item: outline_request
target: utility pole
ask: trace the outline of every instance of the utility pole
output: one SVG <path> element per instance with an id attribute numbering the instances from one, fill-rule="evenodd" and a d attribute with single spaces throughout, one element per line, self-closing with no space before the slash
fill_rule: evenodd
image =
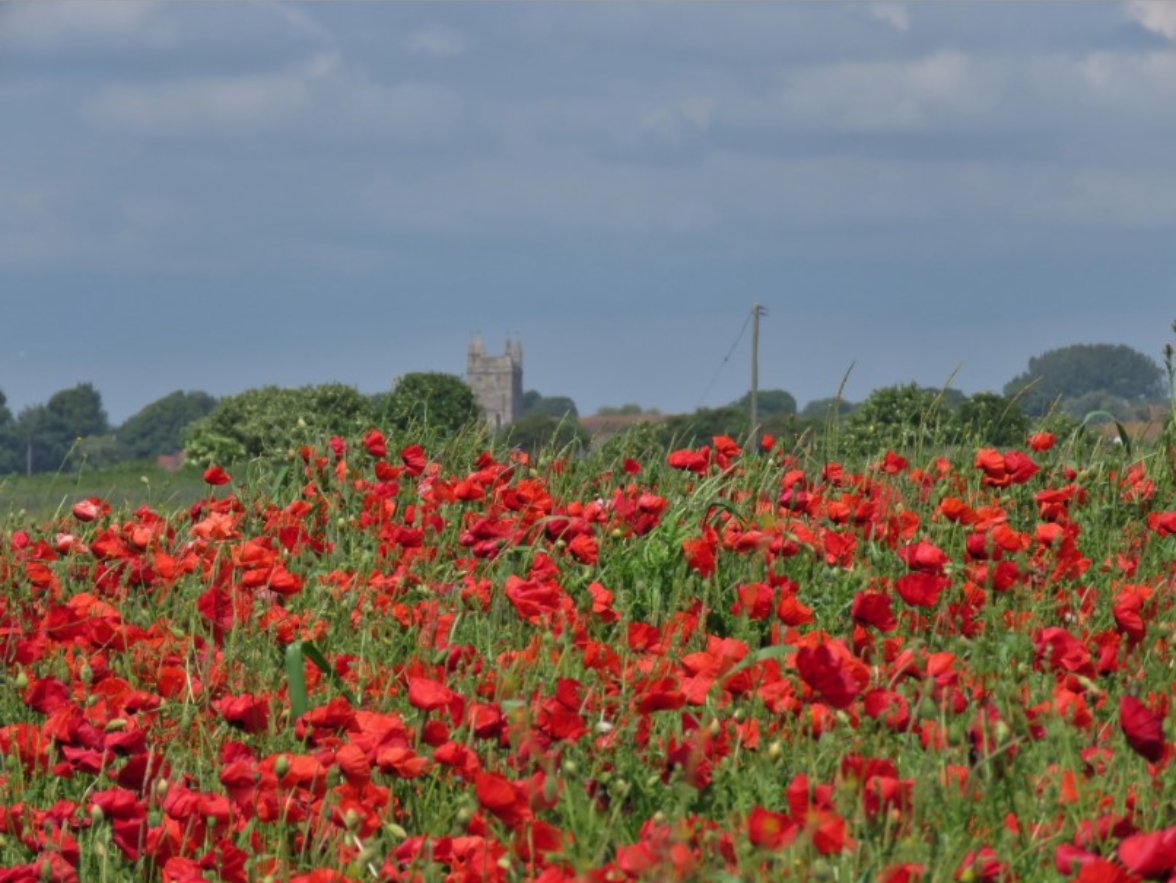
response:
<path id="1" fill-rule="evenodd" d="M 759 426 L 758 415 L 758 360 L 759 338 L 759 319 L 766 311 L 759 303 L 753 304 L 752 317 L 751 375 L 750 400 L 750 427 L 749 436 L 753 445 L 756 441 Z"/>

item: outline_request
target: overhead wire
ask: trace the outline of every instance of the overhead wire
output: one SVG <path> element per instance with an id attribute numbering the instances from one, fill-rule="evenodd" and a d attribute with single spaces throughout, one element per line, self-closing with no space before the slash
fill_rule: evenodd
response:
<path id="1" fill-rule="evenodd" d="M 701 407 L 707 396 L 711 392 L 723 369 L 727 364 L 734 353 L 746 332 L 752 318 L 752 313 L 749 312 L 745 318 L 744 322 L 737 336 L 716 370 L 710 381 L 699 398 L 696 409 Z"/>

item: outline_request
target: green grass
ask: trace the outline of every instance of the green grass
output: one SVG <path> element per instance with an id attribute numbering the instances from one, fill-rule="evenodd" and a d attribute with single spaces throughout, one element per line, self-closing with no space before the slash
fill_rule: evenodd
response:
<path id="1" fill-rule="evenodd" d="M 204 487 L 200 471 L 194 468 L 182 468 L 176 472 L 168 472 L 150 461 L 134 461 L 99 470 L 0 476 L 0 517 L 24 514 L 22 520 L 48 518 L 59 512 L 66 512 L 75 501 L 91 496 L 101 497 L 115 508 L 132 510 L 145 504 L 162 511 L 185 508 L 203 495 Z"/>

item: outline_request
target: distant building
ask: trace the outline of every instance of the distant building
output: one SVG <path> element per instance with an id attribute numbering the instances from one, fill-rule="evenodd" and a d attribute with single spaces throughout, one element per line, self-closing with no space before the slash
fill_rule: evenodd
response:
<path id="1" fill-rule="evenodd" d="M 487 425 L 495 432 L 520 417 L 523 395 L 522 372 L 522 347 L 520 342 L 507 340 L 504 354 L 500 356 L 487 356 L 481 337 L 476 337 L 469 343 L 466 380 L 482 409 Z"/>

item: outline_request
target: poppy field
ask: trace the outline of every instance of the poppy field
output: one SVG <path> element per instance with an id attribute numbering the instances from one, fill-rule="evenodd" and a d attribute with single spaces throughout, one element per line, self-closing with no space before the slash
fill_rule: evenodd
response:
<path id="1" fill-rule="evenodd" d="M 352 881 L 1079 881 L 1083 883 L 1176 880 L 1176 753 L 1171 724 L 1176 668 L 1176 500 L 1166 451 L 1134 452 L 1036 433 L 1018 448 L 965 447 L 848 462 L 765 440 L 751 450 L 722 435 L 697 449 L 533 456 L 456 440 L 435 449 L 376 431 L 295 451 L 285 463 L 208 468 L 204 496 L 177 512 L 80 498 L 53 519 L 0 520 L 0 881 L 289 881 L 297 883 Z"/>

